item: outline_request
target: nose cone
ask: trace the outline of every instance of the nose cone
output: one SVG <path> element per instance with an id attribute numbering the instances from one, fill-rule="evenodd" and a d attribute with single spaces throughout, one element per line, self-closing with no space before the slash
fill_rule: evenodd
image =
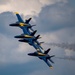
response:
<path id="1" fill-rule="evenodd" d="M 20 35 L 18 36 L 14 36 L 14 38 L 24 38 L 24 36 Z"/>
<path id="2" fill-rule="evenodd" d="M 14 36 L 14 38 L 18 38 L 18 36 Z"/>
<path id="3" fill-rule="evenodd" d="M 8 25 L 11 26 L 13 26 L 13 24 Z"/>
<path id="4" fill-rule="evenodd" d="M 30 56 L 37 56 L 36 52 L 32 53 L 27 54 Z"/>
<path id="5" fill-rule="evenodd" d="M 28 53 L 29 56 L 34 56 L 34 53 Z"/>
<path id="6" fill-rule="evenodd" d="M 8 26 L 19 26 L 19 24 L 15 23 L 11 24 Z"/>

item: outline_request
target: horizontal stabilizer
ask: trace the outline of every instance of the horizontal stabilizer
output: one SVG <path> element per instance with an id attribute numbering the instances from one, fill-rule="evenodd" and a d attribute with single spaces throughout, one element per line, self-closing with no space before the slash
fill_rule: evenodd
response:
<path id="1" fill-rule="evenodd" d="M 50 59 L 49 59 L 51 63 L 54 63 L 54 61 Z"/>
<path id="2" fill-rule="evenodd" d="M 55 56 L 56 55 L 51 55 L 53 56 L 50 56 L 46 59 L 49 59 L 50 62 L 53 63 L 55 63 L 50 59 Z"/>
<path id="3" fill-rule="evenodd" d="M 49 48 L 48 50 L 44 52 L 44 54 L 48 54 L 48 52 L 52 49 Z"/>
<path id="4" fill-rule="evenodd" d="M 40 42 L 40 45 L 44 43 L 45 42 Z"/>
<path id="5" fill-rule="evenodd" d="M 55 55 L 51 55 L 53 56 L 49 56 L 51 57 L 55 57 Z"/>
<path id="6" fill-rule="evenodd" d="M 37 26 L 35 25 L 29 25 L 28 28 L 32 28 L 33 26 Z"/>

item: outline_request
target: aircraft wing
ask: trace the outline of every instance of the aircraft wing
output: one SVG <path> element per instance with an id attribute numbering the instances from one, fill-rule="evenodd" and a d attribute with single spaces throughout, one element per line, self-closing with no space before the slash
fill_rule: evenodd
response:
<path id="1" fill-rule="evenodd" d="M 48 66 L 52 69 L 53 67 L 52 66 L 47 59 L 43 59 Z"/>
<path id="2" fill-rule="evenodd" d="M 20 15 L 18 14 L 20 13 L 15 12 L 19 22 L 24 23 L 24 22 Z"/>

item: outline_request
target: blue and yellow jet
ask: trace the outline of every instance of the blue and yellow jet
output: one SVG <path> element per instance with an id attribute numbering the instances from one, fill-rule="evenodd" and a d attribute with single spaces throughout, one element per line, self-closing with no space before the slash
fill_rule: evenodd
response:
<path id="1" fill-rule="evenodd" d="M 34 36 L 37 31 L 37 30 L 33 30 L 32 27 L 35 26 L 30 24 L 29 23 L 31 19 L 30 17 L 28 20 L 25 21 L 25 22 L 22 20 L 21 16 L 16 12 L 16 15 L 18 19 L 18 22 L 9 25 L 14 27 L 15 26 L 15 27 L 20 27 L 23 30 L 23 34 L 15 36 L 15 38 L 22 38 L 19 40 L 20 42 L 25 42 L 34 47 L 36 50 L 39 50 L 39 48 L 41 48 L 40 50 L 43 51 L 43 48 L 41 46 L 42 43 L 41 42 L 40 43 L 37 41 L 40 38 L 40 35 L 36 36 L 36 37 Z M 33 32 L 30 31 L 29 29 L 31 29 Z M 36 45 L 35 45 L 36 44 Z M 42 50 L 41 49 L 42 49 Z"/>
<path id="2" fill-rule="evenodd" d="M 16 27 L 20 27 L 23 30 L 23 34 L 15 36 L 15 38 L 20 38 L 20 40 L 19 40 L 20 42 L 25 42 L 25 43 L 28 43 L 29 45 L 33 46 L 37 51 L 33 53 L 29 53 L 28 55 L 30 55 L 30 56 L 35 56 L 45 61 L 46 64 L 51 68 L 52 68 L 52 65 L 49 63 L 49 60 L 50 62 L 55 63 L 51 60 L 51 57 L 54 57 L 54 55 L 50 56 L 48 55 L 48 53 L 50 50 L 50 48 L 47 51 L 44 51 L 43 48 L 41 47 L 41 45 L 43 42 L 36 41 L 40 38 L 40 35 L 37 36 L 34 36 L 37 31 L 37 30 L 34 30 L 31 28 L 36 25 L 32 25 L 29 23 L 32 18 L 30 18 L 24 22 L 19 14 L 16 12 L 16 15 L 18 19 L 18 22 L 12 24 L 10 24 L 10 26 L 16 26 Z M 30 30 L 32 30 L 30 31 Z M 31 32 L 32 31 L 32 32 Z"/>
<path id="3" fill-rule="evenodd" d="M 49 56 L 51 55 L 48 55 L 49 50 L 50 52 L 50 47 L 47 51 L 44 51 L 44 53 L 42 53 L 39 51 L 37 51 L 33 53 L 30 53 L 27 55 L 31 56 L 35 56 L 39 58 L 44 61 L 45 61 L 46 64 L 52 69 L 53 68 L 51 64 L 50 65 L 49 61 L 53 63 L 55 63 L 50 59 L 56 55 Z"/>

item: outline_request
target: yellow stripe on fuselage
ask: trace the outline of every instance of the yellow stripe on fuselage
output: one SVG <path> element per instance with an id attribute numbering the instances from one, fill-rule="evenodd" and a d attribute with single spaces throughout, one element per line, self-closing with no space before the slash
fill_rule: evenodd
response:
<path id="1" fill-rule="evenodd" d="M 44 56 L 47 54 L 40 53 L 38 52 L 39 55 Z"/>
<path id="2" fill-rule="evenodd" d="M 19 23 L 20 26 L 25 26 L 25 24 L 23 23 Z"/>
<path id="3" fill-rule="evenodd" d="M 24 35 L 24 37 L 31 38 L 34 36 Z"/>

